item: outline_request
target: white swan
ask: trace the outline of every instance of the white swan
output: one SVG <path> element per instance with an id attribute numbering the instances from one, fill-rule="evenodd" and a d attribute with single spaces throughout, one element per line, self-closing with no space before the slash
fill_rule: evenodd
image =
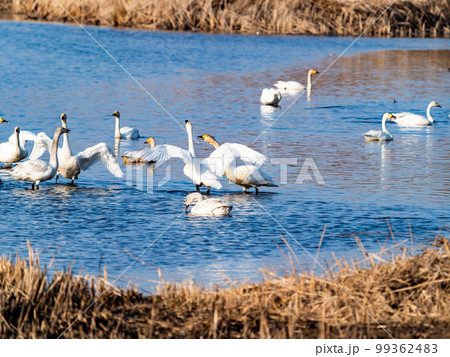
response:
<path id="1" fill-rule="evenodd" d="M 218 189 L 222 188 L 219 177 L 212 172 L 207 165 L 204 164 L 195 157 L 192 129 L 192 124 L 187 120 L 185 120 L 188 137 L 189 151 L 172 145 L 157 145 L 152 149 L 142 150 L 142 159 L 149 162 L 156 162 L 156 168 L 172 158 L 178 158 L 183 160 L 185 164 L 183 173 L 195 183 L 198 192 L 201 185 L 207 188 L 208 195 L 211 187 Z"/>
<path id="2" fill-rule="evenodd" d="M 115 138 L 118 139 L 129 139 L 136 140 L 140 137 L 138 129 L 129 127 L 120 127 L 120 113 L 116 110 L 112 115 L 116 118 L 115 127 Z"/>
<path id="3" fill-rule="evenodd" d="M 408 112 L 397 113 L 393 115 L 396 117 L 393 121 L 400 126 L 407 127 L 416 127 L 432 125 L 435 122 L 431 115 L 431 107 L 442 107 L 435 101 L 431 101 L 427 108 L 427 117 L 426 117 Z"/>
<path id="4" fill-rule="evenodd" d="M 282 96 L 279 90 L 274 88 L 264 88 L 261 95 L 260 100 L 263 105 L 268 105 L 277 106 L 278 104 L 282 98 Z"/>
<path id="5" fill-rule="evenodd" d="M 32 189 L 39 189 L 40 182 L 51 180 L 57 172 L 58 162 L 57 152 L 59 139 L 62 134 L 70 131 L 59 126 L 55 131 L 50 154 L 50 162 L 46 162 L 38 159 L 26 161 L 19 164 L 12 169 L 11 174 L 12 177 L 17 180 L 28 181 L 32 183 Z"/>
<path id="6" fill-rule="evenodd" d="M 58 149 L 58 154 L 59 164 L 56 177 L 56 184 L 60 175 L 73 181 L 70 183 L 73 185 L 75 179 L 78 179 L 78 176 L 82 170 L 85 171 L 100 160 L 108 170 L 116 177 L 123 177 L 123 173 L 114 155 L 109 147 L 104 143 L 100 143 L 94 146 L 90 147 L 75 155 L 73 155 L 70 147 L 68 133 L 63 133 L 63 147 Z M 30 159 L 39 158 L 46 150 L 50 151 L 52 143 L 51 139 L 44 133 L 39 133 L 35 141 L 35 145 Z M 63 113 L 61 116 L 62 127 L 67 129 L 67 116 Z"/>
<path id="7" fill-rule="evenodd" d="M 0 123 L 7 123 L 9 122 L 4 119 L 5 118 L 0 117 Z"/>
<path id="8" fill-rule="evenodd" d="M 124 164 L 149 164 L 153 163 L 152 161 L 148 162 L 141 157 L 149 150 L 147 147 L 143 149 L 138 151 L 132 151 L 126 152 L 121 156 L 124 162 Z M 150 144 L 150 150 L 156 147 L 156 142 L 154 138 L 153 137 L 149 137 L 145 142 L 145 144 Z"/>
<path id="9" fill-rule="evenodd" d="M 367 142 L 372 141 L 391 141 L 394 139 L 392 135 L 387 131 L 386 126 L 386 121 L 395 119 L 395 116 L 389 113 L 385 113 L 382 118 L 382 131 L 371 130 L 367 132 L 364 134 L 366 143 Z"/>
<path id="10" fill-rule="evenodd" d="M 245 193 L 250 188 L 255 188 L 255 192 L 258 193 L 258 187 L 262 186 L 271 187 L 279 187 L 273 183 L 272 178 L 266 173 L 254 165 L 250 164 L 242 165 L 234 167 L 230 164 L 224 170 L 226 176 L 228 180 L 242 187 Z M 210 135 L 203 135 L 198 137 L 218 149 L 221 147 L 215 138 Z M 255 156 L 256 151 L 247 147 L 246 148 L 246 155 Z M 236 144 L 222 144 L 225 145 L 238 145 Z M 221 172 L 216 172 L 217 174 Z"/>
<path id="11" fill-rule="evenodd" d="M 28 152 L 25 147 L 27 139 L 22 137 L 20 129 L 16 126 L 14 133 L 10 137 L 7 142 L 0 144 L 0 162 L 1 162 L 7 165 L 18 162 L 22 160 L 28 156 Z M 26 133 L 32 134 L 29 138 L 34 139 L 36 136 L 30 132 L 26 132 L 22 135 L 26 137 Z"/>
<path id="12" fill-rule="evenodd" d="M 275 87 L 281 90 L 292 91 L 301 91 L 307 89 L 311 89 L 312 84 L 311 83 L 311 76 L 314 74 L 318 74 L 319 72 L 313 69 L 312 69 L 308 71 L 307 83 L 307 87 L 306 87 L 300 83 L 295 81 L 279 81 L 273 84 L 274 86 Z"/>
<path id="13" fill-rule="evenodd" d="M 202 194 L 196 192 L 188 194 L 185 199 L 186 205 L 186 213 L 188 212 L 188 208 L 195 202 L 197 203 L 191 209 L 191 215 L 204 215 L 225 216 L 229 215 L 233 207 L 219 200 L 210 198 L 205 200 Z"/>

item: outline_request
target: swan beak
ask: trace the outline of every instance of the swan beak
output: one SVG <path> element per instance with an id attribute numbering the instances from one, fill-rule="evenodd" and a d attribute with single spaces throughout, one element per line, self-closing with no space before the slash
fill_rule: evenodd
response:
<path id="1" fill-rule="evenodd" d="M 201 135 L 197 137 L 200 139 L 204 139 L 205 136 L 203 135 L 204 136 Z"/>
<path id="2" fill-rule="evenodd" d="M 442 108 L 442 106 L 437 103 L 436 102 L 436 107 Z"/>
<path id="3" fill-rule="evenodd" d="M 390 119 L 396 119 L 396 116 L 395 116 L 391 114 L 390 115 Z"/>
<path id="4" fill-rule="evenodd" d="M 189 205 L 186 205 L 185 212 L 186 213 L 188 213 L 188 209 Z"/>
<path id="5" fill-rule="evenodd" d="M 7 121 L 1 117 L 0 118 L 0 123 L 8 123 L 8 121 Z"/>
<path id="6" fill-rule="evenodd" d="M 320 72 L 315 70 L 314 72 L 315 74 L 319 74 Z"/>

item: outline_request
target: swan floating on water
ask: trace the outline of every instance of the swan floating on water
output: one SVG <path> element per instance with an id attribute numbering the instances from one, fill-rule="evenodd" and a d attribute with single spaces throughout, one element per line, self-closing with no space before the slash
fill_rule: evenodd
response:
<path id="1" fill-rule="evenodd" d="M 282 98 L 282 96 L 279 90 L 274 88 L 264 88 L 261 95 L 260 100 L 263 105 L 268 105 L 277 106 L 278 104 Z"/>
<path id="2" fill-rule="evenodd" d="M 56 174 L 58 166 L 58 144 L 61 134 L 71 131 L 62 127 L 58 127 L 55 131 L 50 153 L 50 163 L 39 159 L 30 160 L 20 163 L 12 169 L 11 174 L 12 177 L 17 180 L 28 181 L 32 183 L 32 189 L 39 189 L 40 182 L 51 180 Z"/>
<path id="3" fill-rule="evenodd" d="M 235 159 L 241 158 L 243 157 L 247 159 L 250 158 L 254 161 L 264 162 L 265 160 L 262 154 L 241 144 L 232 144 L 226 143 L 221 146 L 215 138 L 211 135 L 203 135 L 198 137 L 213 146 L 219 151 L 222 146 L 231 148 L 231 155 L 232 161 L 225 166 L 222 167 L 218 166 L 215 173 L 221 176 L 223 175 L 222 171 L 218 171 L 223 169 L 228 180 L 242 187 L 245 193 L 250 188 L 255 188 L 255 192 L 258 193 L 258 187 L 264 186 L 269 187 L 278 187 L 272 180 L 270 176 L 255 165 L 249 164 L 232 167 L 231 165 Z M 238 148 L 241 150 L 236 152 L 233 148 Z"/>
<path id="4" fill-rule="evenodd" d="M 82 170 L 85 171 L 100 160 L 108 170 L 116 177 L 123 177 L 123 173 L 114 155 L 109 147 L 103 142 L 88 148 L 81 152 L 75 155 L 73 155 L 70 147 L 68 133 L 63 133 L 63 147 L 58 149 L 58 157 L 59 163 L 56 178 L 56 184 L 60 175 L 73 181 L 70 183 L 74 186 L 74 180 L 79 178 L 78 176 Z M 46 151 L 44 150 L 51 151 L 52 141 L 45 133 L 39 133 L 35 142 L 35 146 L 29 159 L 37 159 Z M 63 113 L 61 116 L 62 127 L 67 130 L 67 115 Z"/>
<path id="5" fill-rule="evenodd" d="M 388 120 L 393 121 L 394 118 L 395 120 L 395 116 L 389 113 L 385 113 L 382 118 L 382 131 L 371 130 L 369 131 L 364 134 L 366 143 L 367 142 L 374 141 L 391 141 L 394 139 L 392 135 L 387 131 L 386 126 L 386 121 Z"/>
<path id="6" fill-rule="evenodd" d="M 442 107 L 435 101 L 431 101 L 427 108 L 427 117 L 426 117 L 408 112 L 396 113 L 393 115 L 396 117 L 393 121 L 400 126 L 407 127 L 415 127 L 428 126 L 433 124 L 434 120 L 431 115 L 431 108 L 436 107 Z"/>
<path id="7" fill-rule="evenodd" d="M 188 194 L 185 199 L 186 205 L 186 213 L 188 212 L 188 208 L 195 202 L 197 203 L 191 209 L 191 215 L 204 215 L 225 216 L 229 215 L 233 207 L 219 200 L 211 198 L 206 199 L 198 192 Z"/>
<path id="8" fill-rule="evenodd" d="M 150 164 L 155 162 L 153 161 L 147 161 L 143 159 L 143 155 L 148 152 L 149 148 L 147 148 L 147 147 L 143 149 L 138 151 L 132 151 L 126 152 L 121 156 L 124 162 L 124 164 Z M 145 144 L 150 144 L 150 150 L 154 149 L 156 145 L 156 141 L 153 137 L 149 137 L 145 142 Z"/>
<path id="9" fill-rule="evenodd" d="M 8 121 L 7 121 L 2 117 L 0 117 L 0 123 L 8 123 Z"/>
<path id="10" fill-rule="evenodd" d="M 16 127 L 13 134 L 9 138 L 7 142 L 0 144 L 0 161 L 8 166 L 14 163 L 18 162 L 22 160 L 28 156 L 28 152 L 25 147 L 26 142 L 31 140 L 35 140 L 36 136 L 32 133 L 28 131 L 22 131 L 17 127 Z"/>
<path id="11" fill-rule="evenodd" d="M 306 87 L 300 83 L 296 81 L 279 81 L 273 84 L 277 89 L 289 91 L 301 91 L 306 89 L 310 90 L 312 85 L 311 82 L 311 76 L 314 74 L 318 74 L 319 72 L 313 69 L 312 69 L 308 71 L 307 81 L 307 85 Z"/>
<path id="12" fill-rule="evenodd" d="M 118 139 L 127 139 L 136 140 L 140 138 L 139 131 L 138 129 L 130 127 L 120 127 L 120 112 L 116 111 L 112 114 L 116 119 L 115 128 L 115 138 Z"/>

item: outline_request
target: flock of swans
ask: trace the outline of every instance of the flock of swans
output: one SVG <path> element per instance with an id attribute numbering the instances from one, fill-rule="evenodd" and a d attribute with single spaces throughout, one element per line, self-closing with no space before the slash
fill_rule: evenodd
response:
<path id="1" fill-rule="evenodd" d="M 266 156 L 244 145 L 237 143 L 227 143 L 221 144 L 211 135 L 202 135 L 197 137 L 214 147 L 214 151 L 207 158 L 200 160 L 195 154 L 192 124 L 187 119 L 185 122 L 188 139 L 188 150 L 169 144 L 157 145 L 154 137 L 150 137 L 144 142 L 150 146 L 137 151 L 126 152 L 121 156 L 125 165 L 143 164 L 152 165 L 156 168 L 171 159 L 181 159 L 184 163 L 183 173 L 195 184 L 197 192 L 189 194 L 185 199 L 187 213 L 189 206 L 193 215 L 229 215 L 233 207 L 217 199 L 205 198 L 200 192 L 200 187 L 206 187 L 207 196 L 212 188 L 219 190 L 222 188 L 221 179 L 224 175 L 231 182 L 241 187 L 245 192 L 252 188 L 258 193 L 258 187 L 277 187 L 270 176 L 260 168 L 267 160 Z M 21 131 L 17 126 L 7 142 L 0 144 L 0 161 L 14 179 L 31 182 L 33 189 L 38 189 L 41 182 L 50 180 L 56 175 L 56 184 L 60 176 L 70 180 L 73 186 L 80 173 L 100 161 L 112 175 L 119 177 L 124 176 L 116 157 L 106 143 L 100 143 L 75 154 L 71 150 L 69 140 L 69 130 L 67 126 L 67 114 L 61 114 L 61 126 L 55 130 L 52 140 L 44 131 L 36 135 L 29 131 Z M 387 120 L 404 127 L 420 127 L 432 125 L 434 121 L 431 115 L 431 108 L 440 106 L 435 100 L 428 104 L 426 117 L 407 112 L 394 114 L 385 113 L 382 118 L 382 131 L 370 130 L 364 134 L 365 141 L 392 141 L 393 137 L 386 128 Z M 299 92 L 306 89 L 309 97 L 311 90 L 311 76 L 320 72 L 312 69 L 308 72 L 307 87 L 295 81 L 279 81 L 273 84 L 274 88 L 264 88 L 259 101 L 264 105 L 277 106 L 282 98 L 282 92 Z M 140 138 L 139 130 L 131 127 L 120 127 L 120 113 L 116 111 L 112 114 L 115 118 L 115 130 L 114 137 L 119 140 L 126 139 L 135 140 Z M 30 141 L 34 142 L 32 153 L 28 156 L 26 145 Z M 49 162 L 39 159 L 47 150 L 50 155 Z M 63 146 L 58 148 L 61 135 L 63 138 Z M 6 120 L 0 117 L 0 124 L 6 124 Z M 239 160 L 243 164 L 236 164 Z M 28 157 L 27 161 L 21 161 Z"/>

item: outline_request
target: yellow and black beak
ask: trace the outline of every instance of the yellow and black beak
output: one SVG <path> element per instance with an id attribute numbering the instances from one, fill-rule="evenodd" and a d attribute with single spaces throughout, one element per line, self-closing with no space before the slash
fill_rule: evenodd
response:
<path id="1" fill-rule="evenodd" d="M 440 104 L 436 103 L 436 107 L 442 108 L 442 106 Z"/>
<path id="2" fill-rule="evenodd" d="M 0 118 L 0 123 L 8 123 L 8 121 L 7 121 L 1 117 Z"/>
<path id="3" fill-rule="evenodd" d="M 20 132 L 20 131 L 19 127 L 16 127 L 15 130 L 15 132 Z"/>
<path id="4" fill-rule="evenodd" d="M 316 74 L 318 74 L 320 73 L 316 70 L 314 70 L 315 75 Z"/>

